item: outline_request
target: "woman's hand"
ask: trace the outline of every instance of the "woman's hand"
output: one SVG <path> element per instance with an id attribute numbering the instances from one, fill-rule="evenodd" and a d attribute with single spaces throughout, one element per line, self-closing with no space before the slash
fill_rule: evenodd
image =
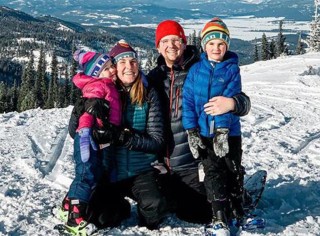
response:
<path id="1" fill-rule="evenodd" d="M 213 115 L 211 116 L 220 115 L 234 110 L 235 106 L 235 102 L 233 98 L 229 98 L 221 96 L 217 96 L 210 99 L 209 102 L 204 105 L 204 111 L 205 111 L 207 115 Z"/>

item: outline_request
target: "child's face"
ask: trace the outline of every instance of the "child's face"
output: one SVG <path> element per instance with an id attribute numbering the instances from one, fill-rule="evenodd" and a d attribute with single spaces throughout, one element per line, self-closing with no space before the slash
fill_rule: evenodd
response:
<path id="1" fill-rule="evenodd" d="M 116 69 L 115 65 L 112 64 L 111 60 L 109 60 L 105 65 L 102 71 L 99 76 L 99 78 L 110 78 L 115 79 L 116 73 Z"/>
<path id="2" fill-rule="evenodd" d="M 219 62 L 221 62 L 227 50 L 227 46 L 223 40 L 219 39 L 212 39 L 206 44 L 205 49 L 206 54 L 207 52 L 208 58 L 209 60 L 213 60 Z"/>

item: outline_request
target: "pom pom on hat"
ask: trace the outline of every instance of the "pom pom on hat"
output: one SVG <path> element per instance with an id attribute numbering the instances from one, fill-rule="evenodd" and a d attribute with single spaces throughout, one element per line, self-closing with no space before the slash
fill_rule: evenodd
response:
<path id="1" fill-rule="evenodd" d="M 168 35 L 175 35 L 181 38 L 185 44 L 187 44 L 187 40 L 183 29 L 181 25 L 177 22 L 173 20 L 164 20 L 166 21 L 162 21 L 157 27 L 155 35 L 155 43 L 156 47 L 158 47 L 160 40 L 164 37 Z"/>
<path id="2" fill-rule="evenodd" d="M 110 57 L 106 54 L 97 53 L 92 51 L 87 52 L 83 50 L 77 50 L 73 53 L 73 57 L 75 61 L 79 62 L 79 64 L 83 69 L 83 71 L 86 75 L 98 77 L 102 71 L 104 67 L 105 63 L 107 63 L 110 59 Z"/>
<path id="3" fill-rule="evenodd" d="M 201 32 L 201 45 L 204 51 L 206 43 L 213 39 L 219 39 L 223 40 L 226 44 L 228 49 L 230 45 L 230 34 L 228 29 L 226 25 L 220 18 L 216 17 L 215 17 L 205 25 Z"/>
<path id="4" fill-rule="evenodd" d="M 110 50 L 109 54 L 112 58 L 113 57 L 115 63 L 116 63 L 123 58 L 130 57 L 134 58 L 138 58 L 137 53 L 124 39 L 121 39 L 121 40 L 117 42 L 115 46 Z"/>

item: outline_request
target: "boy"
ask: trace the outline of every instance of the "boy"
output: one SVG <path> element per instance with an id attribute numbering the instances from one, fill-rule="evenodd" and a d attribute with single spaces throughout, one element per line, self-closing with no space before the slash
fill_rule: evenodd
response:
<path id="1" fill-rule="evenodd" d="M 189 146 L 194 158 L 200 157 L 203 165 L 205 174 L 204 181 L 208 200 L 211 204 L 213 212 L 212 223 L 206 231 L 211 235 L 230 236 L 230 231 L 228 225 L 228 220 L 235 217 L 240 220 L 244 214 L 242 206 L 243 180 L 244 169 L 241 165 L 242 152 L 241 145 L 241 141 L 240 118 L 230 112 L 225 114 L 213 116 L 206 113 L 204 105 L 214 96 L 220 96 L 231 97 L 241 92 L 241 82 L 240 69 L 238 65 L 238 57 L 235 53 L 228 51 L 230 44 L 230 34 L 228 29 L 224 22 L 218 18 L 214 18 L 205 25 L 201 33 L 201 45 L 204 51 L 201 55 L 200 61 L 192 66 L 183 87 L 182 116 L 183 127 L 187 130 Z M 234 209 L 232 213 L 230 209 Z"/>

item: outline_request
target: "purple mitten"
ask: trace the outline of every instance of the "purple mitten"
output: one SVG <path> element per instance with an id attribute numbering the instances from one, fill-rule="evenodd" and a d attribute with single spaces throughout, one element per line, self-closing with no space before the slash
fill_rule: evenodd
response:
<path id="1" fill-rule="evenodd" d="M 91 136 L 91 129 L 89 128 L 83 128 L 79 130 L 80 142 L 80 149 L 81 159 L 84 163 L 88 161 L 90 157 L 90 145 L 93 149 L 93 150 L 97 151 L 97 147 L 93 140 Z"/>

